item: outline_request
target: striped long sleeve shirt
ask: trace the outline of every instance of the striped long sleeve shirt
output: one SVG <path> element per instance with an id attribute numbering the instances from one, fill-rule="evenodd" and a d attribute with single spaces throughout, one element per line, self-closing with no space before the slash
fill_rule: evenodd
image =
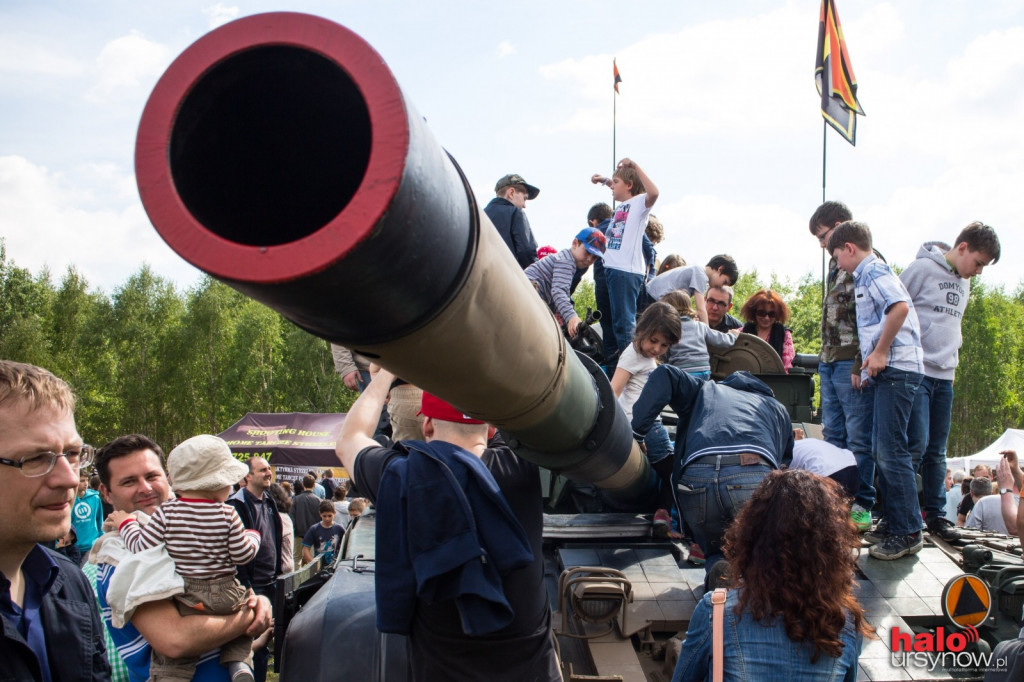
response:
<path id="1" fill-rule="evenodd" d="M 175 563 L 178 573 L 185 577 L 207 579 L 235 574 L 236 565 L 246 564 L 254 558 L 261 542 L 258 531 L 245 529 L 236 510 L 229 505 L 210 500 L 188 499 L 177 499 L 166 502 L 157 508 L 148 524 L 142 527 L 134 518 L 122 522 L 119 532 L 127 547 L 135 553 L 165 542 L 168 553 Z"/>
<path id="2" fill-rule="evenodd" d="M 527 278 L 536 285 L 539 295 L 551 308 L 561 316 L 564 324 L 577 315 L 570 298 L 570 290 L 573 277 L 576 271 L 576 264 L 571 249 L 564 249 L 557 254 L 545 257 L 529 266 L 525 271 Z"/>

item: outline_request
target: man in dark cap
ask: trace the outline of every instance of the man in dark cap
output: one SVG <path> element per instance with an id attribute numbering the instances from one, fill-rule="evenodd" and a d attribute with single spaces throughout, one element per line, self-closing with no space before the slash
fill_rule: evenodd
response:
<path id="1" fill-rule="evenodd" d="M 550 612 L 544 581 L 542 546 L 543 513 L 539 472 L 535 465 L 520 459 L 502 443 L 488 440 L 491 428 L 425 391 L 422 399 L 423 441 L 405 440 L 385 449 L 372 439 L 377 417 L 395 376 L 382 369 L 349 410 L 338 439 L 337 454 L 356 484 L 376 506 L 376 556 L 377 626 L 380 631 L 406 634 L 413 681 L 561 681 L 551 635 Z"/>
<path id="2" fill-rule="evenodd" d="M 538 259 L 537 252 L 538 247 L 524 211 L 526 201 L 535 199 L 541 190 L 529 184 L 518 174 L 512 174 L 502 177 L 496 184 L 495 189 L 496 197 L 483 209 L 523 270 Z"/>

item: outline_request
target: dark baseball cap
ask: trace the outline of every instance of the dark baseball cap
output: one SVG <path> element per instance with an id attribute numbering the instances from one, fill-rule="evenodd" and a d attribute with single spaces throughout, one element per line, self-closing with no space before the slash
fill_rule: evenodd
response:
<path id="1" fill-rule="evenodd" d="M 510 186 L 519 185 L 524 186 L 527 190 L 527 196 L 528 200 L 535 199 L 538 195 L 540 190 L 536 187 L 529 184 L 525 181 L 521 175 L 515 174 L 510 174 L 503 177 L 496 183 L 495 192 L 498 193 L 505 188 Z"/>

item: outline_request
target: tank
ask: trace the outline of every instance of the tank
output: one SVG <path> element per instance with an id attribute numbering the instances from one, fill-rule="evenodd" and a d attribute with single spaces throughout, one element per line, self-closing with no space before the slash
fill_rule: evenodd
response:
<path id="1" fill-rule="evenodd" d="M 297 13 L 281 12 L 251 16 L 226 24 L 196 41 L 169 66 L 145 106 L 138 133 L 135 160 L 139 190 L 147 214 L 162 238 L 184 259 L 217 279 L 272 308 L 308 332 L 352 349 L 473 416 L 499 427 L 518 454 L 549 471 L 544 533 L 545 573 L 566 679 L 667 679 L 674 664 L 674 653 L 703 589 L 704 572 L 680 543 L 652 540 L 644 506 L 652 498 L 653 475 L 599 366 L 573 350 L 477 203 L 458 165 L 434 139 L 379 55 L 359 36 L 329 20 Z M 374 516 L 361 516 L 347 535 L 339 560 L 308 580 L 304 573 L 279 580 L 275 666 L 284 680 L 333 679 L 339 659 L 352 680 L 406 680 L 408 675 L 403 638 L 376 633 L 373 594 Z M 862 556 L 858 589 L 876 621 L 931 632 L 943 621 L 929 594 L 944 575 L 992 563 L 985 550 L 971 550 L 966 564 L 958 549 L 936 545 L 898 566 L 882 567 Z M 812 374 L 783 374 L 775 352 L 753 336 L 713 362 L 717 375 L 750 368 L 767 377 L 797 423 L 811 423 Z M 880 680 L 914 677 L 910 668 L 893 668 L 886 640 L 861 655 L 861 677 Z M 1001 552 L 998 572 L 1007 612 L 1019 606 L 1023 592 L 1002 568 L 1013 553 Z M 898 610 L 894 581 L 919 591 L 913 614 Z"/>

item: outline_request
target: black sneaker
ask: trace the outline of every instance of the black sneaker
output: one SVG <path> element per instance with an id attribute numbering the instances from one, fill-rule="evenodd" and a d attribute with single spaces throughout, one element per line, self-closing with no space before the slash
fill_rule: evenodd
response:
<path id="1" fill-rule="evenodd" d="M 944 517 L 939 517 L 929 520 L 926 524 L 929 533 L 949 542 L 958 540 L 962 537 L 956 526 L 950 521 Z"/>
<path id="2" fill-rule="evenodd" d="M 888 519 L 882 518 L 878 522 L 873 530 L 869 531 L 861 536 L 863 540 L 872 544 L 876 544 L 884 541 L 885 538 L 889 536 Z"/>
<path id="3" fill-rule="evenodd" d="M 882 560 L 895 560 L 920 551 L 923 545 L 923 533 L 919 532 L 909 535 L 889 535 L 879 544 L 872 546 L 869 550 L 870 556 Z"/>

